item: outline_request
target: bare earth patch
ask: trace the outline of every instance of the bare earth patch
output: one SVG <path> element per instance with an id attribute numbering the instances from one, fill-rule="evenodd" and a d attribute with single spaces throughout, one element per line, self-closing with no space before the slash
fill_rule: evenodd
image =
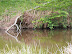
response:
<path id="1" fill-rule="evenodd" d="M 15 17 L 11 18 L 9 22 L 5 21 L 4 20 L 0 21 L 0 29 L 8 29 L 8 27 L 12 25 L 15 21 L 16 17 L 20 15 L 21 14 L 17 14 Z"/>

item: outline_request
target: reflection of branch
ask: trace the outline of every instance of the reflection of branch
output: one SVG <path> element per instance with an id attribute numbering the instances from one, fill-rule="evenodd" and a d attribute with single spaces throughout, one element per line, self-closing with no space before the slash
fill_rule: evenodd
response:
<path id="1" fill-rule="evenodd" d="M 19 44 L 20 42 L 17 38 L 20 32 L 17 32 L 17 36 L 16 37 L 12 35 L 6 31 L 7 34 L 12 37 L 15 38 L 15 39 Z"/>

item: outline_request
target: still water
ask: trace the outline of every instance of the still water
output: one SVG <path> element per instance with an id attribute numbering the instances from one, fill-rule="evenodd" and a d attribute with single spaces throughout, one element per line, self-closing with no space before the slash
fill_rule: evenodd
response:
<path id="1" fill-rule="evenodd" d="M 44 48 L 48 47 L 51 48 L 52 46 L 56 47 L 56 44 L 61 47 L 64 46 L 66 46 L 68 42 L 71 42 L 72 44 L 72 30 L 59 30 L 61 29 L 57 30 L 48 30 L 44 29 L 44 30 L 39 29 L 35 30 L 29 29 L 25 29 L 20 32 L 22 33 L 18 33 L 14 30 L 10 30 L 10 32 L 9 32 L 12 36 L 9 35 L 4 32 L 4 30 L 0 30 L 0 49 L 4 48 L 7 43 L 10 47 L 12 43 L 12 47 L 13 45 L 14 47 L 20 45 L 21 43 L 25 43 L 27 45 L 31 45 L 36 44 L 42 46 Z"/>

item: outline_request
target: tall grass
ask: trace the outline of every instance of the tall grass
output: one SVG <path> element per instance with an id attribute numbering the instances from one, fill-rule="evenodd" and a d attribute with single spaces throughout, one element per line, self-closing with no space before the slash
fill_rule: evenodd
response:
<path id="1" fill-rule="evenodd" d="M 2 50 L 0 50 L 0 54 L 72 54 L 72 44 L 70 43 L 68 43 L 68 46 L 66 46 L 59 48 L 57 45 L 57 50 L 54 52 L 50 51 L 49 48 L 45 48 L 45 49 L 39 46 L 34 45 L 36 46 L 31 46 L 26 45 L 24 44 L 20 46 L 22 47 L 18 47 L 18 46 L 14 48 L 12 46 L 10 49 L 8 45 L 5 46 L 7 47 Z"/>

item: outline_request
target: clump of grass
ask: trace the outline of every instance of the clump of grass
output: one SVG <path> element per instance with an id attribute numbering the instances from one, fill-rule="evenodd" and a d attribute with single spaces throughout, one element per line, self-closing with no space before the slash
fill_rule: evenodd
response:
<path id="1" fill-rule="evenodd" d="M 45 49 L 40 46 L 34 45 L 36 46 L 30 46 L 23 44 L 22 43 L 21 47 L 18 47 L 18 46 L 14 48 L 14 47 L 9 48 L 9 46 L 7 45 L 5 46 L 7 47 L 2 50 L 0 50 L 0 54 L 72 54 L 72 44 L 70 43 L 68 43 L 68 46 L 66 46 L 59 48 L 57 44 L 58 50 L 54 51 L 56 52 L 49 51 L 49 48 L 47 48 Z"/>

